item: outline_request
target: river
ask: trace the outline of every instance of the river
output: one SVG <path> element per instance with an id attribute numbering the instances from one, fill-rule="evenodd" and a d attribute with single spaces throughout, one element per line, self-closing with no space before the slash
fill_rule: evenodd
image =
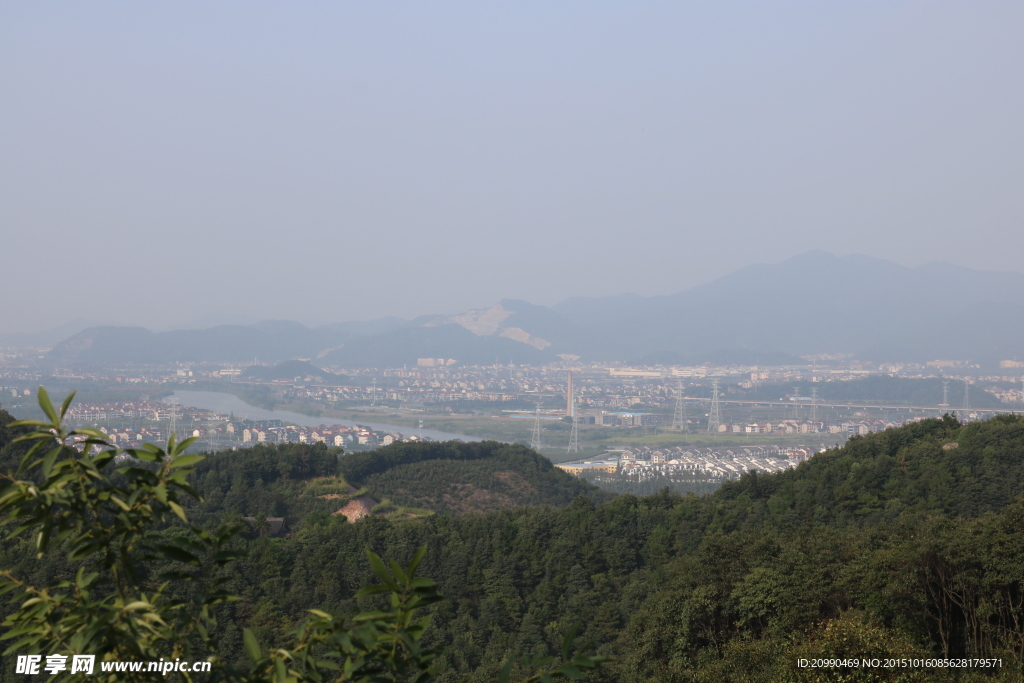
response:
<path id="1" fill-rule="evenodd" d="M 172 398 L 177 399 L 181 405 L 208 410 L 221 414 L 230 414 L 255 420 L 279 420 L 283 422 L 309 427 L 314 427 L 324 424 L 336 424 L 354 427 L 358 422 L 332 417 L 314 417 L 295 412 L 279 410 L 267 410 L 250 405 L 234 395 L 220 392 L 177 390 L 163 401 L 167 402 Z M 359 425 L 367 426 L 374 430 L 389 432 L 400 432 L 406 436 L 419 435 L 438 441 L 458 439 L 465 441 L 481 441 L 479 437 L 470 436 L 417 427 L 358 421 Z"/>

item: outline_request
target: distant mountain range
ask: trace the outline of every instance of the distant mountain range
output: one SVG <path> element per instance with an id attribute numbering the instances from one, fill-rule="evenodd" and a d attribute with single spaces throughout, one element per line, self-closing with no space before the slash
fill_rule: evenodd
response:
<path id="1" fill-rule="evenodd" d="M 1008 358 L 1024 358 L 1024 273 L 973 270 L 942 262 L 911 268 L 868 256 L 836 256 L 815 250 L 774 265 L 751 265 L 710 283 L 670 295 L 646 297 L 634 295 L 569 299 L 549 308 L 511 299 L 452 317 L 429 315 L 410 321 L 393 318 L 312 328 L 286 320 L 154 333 L 139 327 L 92 327 L 77 333 L 54 346 L 47 360 L 57 365 L 129 363 L 278 361 L 303 357 L 322 367 L 392 367 L 415 364 L 419 358 L 452 358 L 462 364 L 541 363 L 569 355 L 588 360 L 617 360 L 648 363 L 689 364 L 708 362 L 747 364 L 794 364 L 802 354 L 849 353 L 875 361 L 919 361 L 938 358 L 971 360 L 985 364 Z"/>
<path id="2" fill-rule="evenodd" d="M 0 334 L 0 346 L 19 347 L 35 347 L 46 348 L 51 347 L 72 335 L 91 327 L 97 326 L 99 321 L 91 321 L 84 318 L 78 318 L 64 324 L 44 331 L 31 333 L 21 332 L 6 333 Z"/>

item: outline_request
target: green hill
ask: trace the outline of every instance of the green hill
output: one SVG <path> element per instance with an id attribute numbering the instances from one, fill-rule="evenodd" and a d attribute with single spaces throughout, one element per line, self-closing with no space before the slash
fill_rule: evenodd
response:
<path id="1" fill-rule="evenodd" d="M 399 505 L 445 513 L 488 512 L 516 506 L 567 505 L 576 495 L 587 494 L 602 498 L 609 497 L 593 486 L 554 467 L 548 459 L 523 446 L 486 441 L 470 443 L 449 442 L 439 443 L 396 443 L 369 453 L 348 455 L 341 460 L 341 473 L 353 485 L 364 487 L 375 500 L 387 500 Z"/>
<path id="2" fill-rule="evenodd" d="M 225 515 L 284 517 L 293 525 L 312 511 L 333 512 L 331 499 L 309 491 L 313 487 L 325 489 L 324 482 L 331 482 L 345 491 L 344 480 L 337 479 L 340 449 L 328 448 L 324 443 L 311 444 L 263 444 L 237 451 L 223 451 L 211 454 L 198 464 L 192 476 L 192 483 L 204 498 L 204 503 L 193 503 L 191 513 L 201 522 L 215 523 Z"/>
<path id="3" fill-rule="evenodd" d="M 549 460 L 522 446 L 490 442 L 398 443 L 372 451 L 347 454 L 323 444 L 258 445 L 248 449 L 211 454 L 197 466 L 192 480 L 206 502 L 192 506 L 200 519 L 212 521 L 221 515 L 284 517 L 292 527 L 301 527 L 304 516 L 316 512 L 336 512 L 353 498 L 368 494 L 380 505 L 374 512 L 408 514 L 490 512 L 518 506 L 567 505 L 578 495 L 587 494 L 603 499 L 611 496 L 553 466 Z"/>
<path id="4" fill-rule="evenodd" d="M 242 376 L 247 379 L 253 379 L 265 381 L 282 380 L 295 380 L 307 378 L 312 378 L 320 380 L 339 381 L 345 378 L 333 374 L 315 366 L 307 361 L 295 360 L 288 360 L 272 366 L 251 366 L 245 369 Z"/>
<path id="5" fill-rule="evenodd" d="M 982 672 L 876 670 L 862 680 L 1017 680 L 1023 659 L 1017 621 L 1024 620 L 1024 419 L 1007 416 L 964 426 L 951 419 L 926 421 L 853 440 L 847 446 L 818 455 L 791 471 L 772 475 L 748 475 L 703 498 L 663 493 L 643 498 L 623 494 L 602 503 L 578 495 L 567 507 L 519 507 L 481 515 L 440 515 L 407 521 L 371 518 L 357 525 L 332 523 L 328 516 L 312 514 L 288 543 L 256 540 L 244 565 L 243 575 L 261 572 L 268 587 L 250 593 L 245 612 L 274 613 L 280 624 L 297 624 L 304 608 L 354 606 L 351 596 L 365 574 L 360 557 L 362 547 L 396 557 L 425 541 L 430 549 L 423 571 L 439 582 L 448 599 L 434 615 L 435 640 L 452 644 L 441 680 L 489 681 L 509 650 L 556 653 L 559 636 L 574 623 L 583 623 L 582 639 L 593 639 L 599 652 L 617 657 L 602 680 L 621 682 L 839 680 L 809 677 L 794 668 L 797 657 L 812 656 L 1003 657 L 1004 669 Z M 430 491 L 429 475 L 420 465 L 445 463 L 443 472 L 470 466 L 483 445 L 404 447 L 343 459 L 344 476 L 392 496 L 408 486 Z M 263 627 L 262 636 L 271 639 L 280 625 Z M 450 449 L 456 457 L 421 459 Z M 423 503 L 410 487 L 408 501 Z M 461 484 L 440 482 L 442 492 Z"/>
<path id="6" fill-rule="evenodd" d="M 857 438 L 781 474 L 749 474 L 705 497 L 673 495 L 597 497 L 527 449 L 498 443 L 403 444 L 343 457 L 321 445 L 266 446 L 210 456 L 191 477 L 207 500 L 192 507 L 190 515 L 207 529 L 236 514 L 294 517 L 289 538 L 249 535 L 236 541 L 246 556 L 224 569 L 227 589 L 241 599 L 223 605 L 216 627 L 220 657 L 244 663 L 241 627 L 252 628 L 261 644 L 281 646 L 314 608 L 344 614 L 371 604 L 355 592 L 372 581 L 364 557 L 366 549 L 404 562 L 421 543 L 430 548 L 420 572 L 437 580 L 445 601 L 433 606 L 428 645 L 444 644 L 437 681 L 493 681 L 510 652 L 557 655 L 562 637 L 575 624 L 583 624 L 579 639 L 616 660 L 586 680 L 631 683 L 823 681 L 1016 681 L 1024 679 L 1024 445 L 1024 417 L 1004 416 L 965 425 L 947 416 Z M 417 517 L 372 515 L 353 525 L 331 511 L 351 486 L 364 488 L 392 505 L 429 506 L 439 514 Z M 31 538 L 0 545 L 2 566 L 34 581 L 74 575 L 74 567 L 57 554 L 35 561 Z M 797 666 L 799 659 L 879 659 L 879 664 L 810 669 Z M 974 661 L 970 666 L 884 665 L 886 659 L 936 660 Z"/>
<path id="7" fill-rule="evenodd" d="M 1024 495 L 1024 418 L 1003 415 L 984 422 L 974 422 L 964 426 L 951 417 L 927 420 L 868 436 L 851 438 L 843 448 L 825 451 L 792 470 L 769 476 L 750 474 L 738 482 L 726 483 L 715 497 L 722 506 L 727 506 L 738 515 L 737 522 L 747 526 L 812 526 L 817 525 L 870 527 L 884 524 L 905 512 L 963 518 L 998 512 Z"/>

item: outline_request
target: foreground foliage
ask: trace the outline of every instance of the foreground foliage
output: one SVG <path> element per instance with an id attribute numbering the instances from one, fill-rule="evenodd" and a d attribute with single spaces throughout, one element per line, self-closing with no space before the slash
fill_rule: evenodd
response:
<path id="1" fill-rule="evenodd" d="M 183 502 L 186 497 L 202 500 L 186 479 L 203 457 L 184 453 L 193 440 L 177 441 L 172 435 L 165 450 L 151 444 L 127 451 L 113 448 L 98 429 L 66 429 L 62 423 L 74 395 L 55 408 L 41 387 L 38 401 L 48 421 L 3 421 L 5 436 L 0 448 L 8 460 L 19 444 L 30 445 L 13 471 L 1 476 L 0 507 L 4 551 L 27 536 L 36 562 L 54 557 L 62 575 L 38 585 L 8 570 L 0 571 L 0 594 L 10 594 L 13 608 L 4 619 L 4 640 L 12 641 L 5 653 L 57 655 L 93 654 L 98 661 L 95 674 L 67 674 L 71 680 L 149 680 L 151 672 L 103 673 L 102 662 L 176 660 L 212 662 L 211 673 L 203 680 L 272 681 L 426 681 L 433 677 L 440 648 L 423 648 L 422 641 L 432 618 L 422 610 L 442 600 L 434 581 L 415 575 L 428 547 L 420 545 L 407 568 L 368 551 L 370 566 L 381 583 L 360 589 L 355 598 L 389 595 L 389 602 L 347 618 L 312 608 L 287 647 L 262 648 L 253 630 L 243 629 L 243 642 L 248 661 L 243 665 L 219 655 L 217 609 L 237 600 L 225 587 L 232 580 L 224 568 L 244 554 L 234 543 L 239 527 L 227 524 L 212 532 L 190 524 Z M 548 671 L 549 659 L 529 662 L 539 680 L 566 676 L 575 678 L 604 660 L 571 653 L 572 638 L 566 640 L 563 664 Z M 278 473 L 293 474 L 298 463 L 280 459 Z M 185 681 L 195 679 L 191 672 L 177 672 Z M 314 463 L 297 474 L 318 472 Z M 11 675 L 8 656 L 5 678 Z"/>
<path id="2" fill-rule="evenodd" d="M 1024 418 L 1001 416 L 982 423 L 962 424 L 947 416 L 852 440 L 847 446 L 818 455 L 793 470 L 768 476 L 749 474 L 704 498 L 662 492 L 645 498 L 621 495 L 602 503 L 581 495 L 562 507 L 522 507 L 485 514 L 448 515 L 402 520 L 369 517 L 354 525 L 304 501 L 337 471 L 327 449 L 303 444 L 218 454 L 187 466 L 204 503 L 180 499 L 194 532 L 170 510 L 147 542 L 175 546 L 173 536 L 207 533 L 215 543 L 220 523 L 258 512 L 244 506 L 279 503 L 293 532 L 287 540 L 244 532 L 205 552 L 247 551 L 218 569 L 196 550 L 199 566 L 160 557 L 144 561 L 147 597 L 167 571 L 192 571 L 198 579 L 170 582 L 163 595 L 197 607 L 207 598 L 202 582 L 226 579 L 220 588 L 235 599 L 215 605 L 216 623 L 196 618 L 214 640 L 223 676 L 272 676 L 282 666 L 288 676 L 328 676 L 330 669 L 308 664 L 334 647 L 336 663 L 371 650 L 350 634 L 351 649 L 334 636 L 373 623 L 310 615 L 309 609 L 353 615 L 388 611 L 380 596 L 360 591 L 385 579 L 366 566 L 365 549 L 384 557 L 413 557 L 424 544 L 431 549 L 415 569 L 434 578 L 445 600 L 422 606 L 412 622 L 430 614 L 430 626 L 418 632 L 417 650 L 431 657 L 426 670 L 439 682 L 521 680 L 541 673 L 528 667 L 556 667 L 594 681 L 641 682 L 890 680 L 894 681 L 1021 680 L 1024 655 Z M 424 451 L 402 449 L 394 462 L 373 461 L 373 455 L 342 456 L 340 470 L 354 481 L 406 486 L 412 471 L 428 479 L 464 461 L 483 477 L 492 454 L 482 445 L 446 444 L 438 450 L 454 456 L 423 460 Z M 27 540 L 5 542 L 0 560 L 27 585 L 44 587 L 75 576 L 78 566 L 59 551 L 35 560 L 35 546 Z M 957 669 L 935 667 L 813 670 L 795 665 L 800 658 L 997 658 L 1000 667 Z M 578 666 L 561 652 L 565 634 L 582 621 L 579 638 L 596 643 L 598 655 L 616 658 L 598 668 Z M 111 486 L 128 486 L 115 474 L 107 474 Z M 10 454 L 0 442 L 0 463 Z M 404 586 L 391 566 L 391 582 Z M 189 647 L 206 647 L 199 635 Z M 143 468 L 158 474 L 159 462 Z"/>

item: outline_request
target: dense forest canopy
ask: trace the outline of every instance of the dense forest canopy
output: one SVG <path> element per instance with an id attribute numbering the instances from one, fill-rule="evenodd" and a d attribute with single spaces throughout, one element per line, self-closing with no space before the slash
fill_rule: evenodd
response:
<path id="1" fill-rule="evenodd" d="M 404 560 L 424 543 L 428 549 L 419 573 L 435 578 L 444 600 L 431 607 L 434 617 L 424 642 L 445 648 L 437 681 L 492 681 L 510 653 L 553 654 L 571 625 L 582 623 L 581 638 L 615 661 L 587 675 L 592 681 L 713 681 L 840 680 L 840 672 L 797 670 L 799 657 L 976 657 L 1001 659 L 1001 668 L 876 670 L 848 680 L 1020 680 L 1024 658 L 1024 501 L 1024 417 L 1004 416 L 965 425 L 948 416 L 850 440 L 845 446 L 819 454 L 794 469 L 771 475 L 750 473 L 704 497 L 663 492 L 644 497 L 596 493 L 524 448 L 494 443 L 399 445 L 349 456 L 320 445 L 267 446 L 210 455 L 190 476 L 205 500 L 188 508 L 197 521 L 211 527 L 225 518 L 256 515 L 288 517 L 292 532 L 287 539 L 249 532 L 234 541 L 246 555 L 222 570 L 239 601 L 223 605 L 216 633 L 224 657 L 244 660 L 242 628 L 250 627 L 264 646 L 281 645 L 313 608 L 344 614 L 369 605 L 355 593 L 373 580 L 363 551 Z M 322 497 L 326 481 L 403 499 L 406 504 L 434 505 L 439 514 L 411 518 L 371 515 L 354 524 L 330 510 L 338 499 Z M 72 575 L 75 567 L 57 552 L 36 560 L 26 541 L 4 541 L 0 561 L 21 576 L 39 582 Z M 455 482 L 474 486 L 502 503 L 486 513 L 447 503 Z"/>

